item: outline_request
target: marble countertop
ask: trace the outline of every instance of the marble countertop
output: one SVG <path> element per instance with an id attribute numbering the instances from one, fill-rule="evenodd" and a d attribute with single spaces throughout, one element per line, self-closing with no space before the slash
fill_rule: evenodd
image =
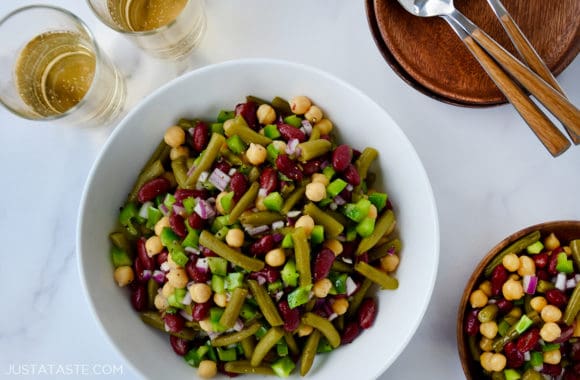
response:
<path id="1" fill-rule="evenodd" d="M 83 0 L 51 0 L 52 4 L 68 8 L 85 20 L 105 50 L 128 78 L 128 107 L 132 105 L 159 86 L 187 70 L 231 59 L 249 57 L 269 57 L 300 62 L 321 68 L 349 82 L 369 95 L 390 114 L 415 146 L 431 180 L 439 212 L 441 236 L 441 256 L 437 282 L 426 316 L 412 340 L 398 359 L 380 378 L 385 379 L 463 379 L 456 348 L 455 319 L 459 297 L 472 269 L 486 251 L 510 233 L 529 225 L 551 220 L 580 219 L 580 147 L 573 148 L 554 160 L 509 105 L 482 109 L 460 108 L 430 99 L 407 85 L 387 65 L 376 48 L 367 24 L 363 1 L 299 0 L 286 1 L 250 0 L 238 1 L 206 0 L 208 26 L 204 41 L 185 64 L 175 64 L 147 57 L 127 41 L 98 22 Z M 132 379 L 137 377 L 104 337 L 90 312 L 80 284 L 75 247 L 75 231 L 79 201 L 89 169 L 115 125 L 90 129 L 25 121 L 0 108 L 0 170 L 0 204 L 2 312 L 0 316 L 0 377 L 39 374 L 54 378 L 102 377 Z M 580 105 L 580 60 L 576 60 L 558 78 L 573 102 Z M 0 4 L 0 15 L 27 4 L 38 0 L 2 0 Z M 54 367 L 66 365 L 70 372 L 56 373 Z M 39 373 L 40 365 L 48 372 Z"/>

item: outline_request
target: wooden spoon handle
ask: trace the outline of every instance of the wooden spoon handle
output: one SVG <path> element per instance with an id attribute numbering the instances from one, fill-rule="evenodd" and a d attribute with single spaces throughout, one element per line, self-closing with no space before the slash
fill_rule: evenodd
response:
<path id="1" fill-rule="evenodd" d="M 466 35 L 463 39 L 465 44 L 505 96 L 509 100 L 539 139 L 553 156 L 556 157 L 568 149 L 571 144 L 555 125 L 550 120 L 524 92 L 474 40 L 474 39 Z"/>
<path id="2" fill-rule="evenodd" d="M 555 90 L 526 66 L 514 57 L 484 32 L 478 28 L 472 31 L 471 35 L 477 42 L 482 47 L 511 75 L 525 88 L 533 95 L 555 116 L 559 119 L 565 127 L 571 130 L 576 134 L 580 136 L 580 111 L 561 94 Z"/>

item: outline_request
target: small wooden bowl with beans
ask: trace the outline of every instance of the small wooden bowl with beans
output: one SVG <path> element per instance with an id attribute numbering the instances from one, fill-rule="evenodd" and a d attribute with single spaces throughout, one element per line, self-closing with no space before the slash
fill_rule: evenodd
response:
<path id="1" fill-rule="evenodd" d="M 490 379 L 497 380 L 533 380 L 556 379 L 571 380 L 580 378 L 580 221 L 554 221 L 527 227 L 507 237 L 489 251 L 477 266 L 468 281 L 459 305 L 457 319 L 457 344 L 462 367 L 468 380 Z"/>

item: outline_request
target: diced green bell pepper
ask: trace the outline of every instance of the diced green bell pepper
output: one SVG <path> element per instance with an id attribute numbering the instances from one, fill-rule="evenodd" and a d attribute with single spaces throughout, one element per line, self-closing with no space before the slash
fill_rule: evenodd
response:
<path id="1" fill-rule="evenodd" d="M 329 165 L 330 166 L 326 166 L 322 171 L 322 172 L 328 179 L 330 181 L 336 173 L 336 172 L 333 167 Z M 346 188 L 346 183 L 345 186 Z M 340 191 L 339 192 L 340 194 Z"/>
<path id="2" fill-rule="evenodd" d="M 283 357 L 288 355 L 289 351 L 288 346 L 285 339 L 281 339 L 277 342 L 276 347 L 276 349 L 278 356 Z"/>
<path id="3" fill-rule="evenodd" d="M 185 306 L 182 302 L 182 301 L 186 295 L 187 290 L 183 288 L 176 288 L 173 293 L 170 294 L 167 300 L 168 300 L 168 304 L 173 307 L 181 309 L 185 307 Z"/>
<path id="4" fill-rule="evenodd" d="M 515 330 L 520 334 L 521 334 L 527 330 L 533 323 L 533 322 L 527 315 L 523 314 L 520 319 L 516 324 L 515 326 Z"/>
<path id="5" fill-rule="evenodd" d="M 298 128 L 301 126 L 302 120 L 299 116 L 293 114 L 288 116 L 283 119 L 284 121 L 284 123 L 291 125 L 297 128 Z"/>
<path id="6" fill-rule="evenodd" d="M 373 233 L 375 225 L 375 219 L 369 218 L 370 217 L 366 217 L 356 226 L 356 231 L 362 238 L 370 236 Z"/>
<path id="7" fill-rule="evenodd" d="M 330 182 L 326 189 L 327 195 L 329 198 L 333 198 L 342 192 L 346 187 L 347 186 L 347 182 L 339 178 L 338 178 L 331 182 Z M 323 172 L 324 174 L 324 169 Z"/>
<path id="8" fill-rule="evenodd" d="M 182 243 L 182 246 L 185 247 L 197 248 L 199 245 L 199 237 L 200 233 L 199 230 L 191 229 L 190 229 L 187 236 L 185 238 Z"/>
<path id="9" fill-rule="evenodd" d="M 187 213 L 188 214 L 192 214 L 194 211 L 194 207 L 195 209 L 196 202 L 195 198 L 191 197 L 189 197 L 182 200 L 182 203 Z"/>
<path id="10" fill-rule="evenodd" d="M 225 291 L 225 281 L 224 277 L 221 276 L 216 274 L 213 274 L 211 280 L 211 287 L 214 292 L 219 294 L 223 294 Z"/>
<path id="11" fill-rule="evenodd" d="M 234 272 L 227 274 L 225 281 L 225 289 L 228 291 L 232 291 L 237 288 L 242 286 L 243 285 L 244 277 L 243 273 L 237 272 Z"/>
<path id="12" fill-rule="evenodd" d="M 544 248 L 544 246 L 541 241 L 540 242 L 539 240 L 534 243 L 526 247 L 526 249 L 527 253 L 532 254 L 539 254 Z"/>
<path id="13" fill-rule="evenodd" d="M 264 127 L 264 135 L 269 138 L 272 139 L 276 139 L 280 137 L 281 137 L 281 135 L 276 125 L 272 124 L 269 124 Z"/>
<path id="14" fill-rule="evenodd" d="M 310 238 L 312 244 L 321 244 L 324 240 L 324 227 L 321 225 L 315 225 L 313 229 L 312 230 Z"/>
<path id="15" fill-rule="evenodd" d="M 287 300 L 290 308 L 293 309 L 308 302 L 310 297 L 310 292 L 312 288 L 312 285 L 308 285 L 306 286 L 299 287 L 295 289 L 295 290 L 288 294 Z"/>
<path id="16" fill-rule="evenodd" d="M 174 250 L 170 250 L 169 254 L 172 260 L 179 266 L 184 267 L 187 263 L 189 259 L 185 252 L 179 249 L 172 249 Z"/>
<path id="17" fill-rule="evenodd" d="M 114 268 L 117 268 L 121 266 L 131 266 L 133 262 L 131 258 L 128 253 L 123 250 L 122 249 L 115 246 L 112 246 L 110 252 L 112 261 Z"/>
<path id="18" fill-rule="evenodd" d="M 355 204 L 351 203 L 345 205 L 343 213 L 350 219 L 358 223 L 362 221 L 363 219 L 367 217 L 370 209 L 371 203 L 368 199 L 362 198 Z"/>
<path id="19" fill-rule="evenodd" d="M 244 141 L 237 135 L 233 135 L 227 139 L 226 143 L 229 149 L 234 153 L 239 154 L 243 153 L 246 149 L 247 147 Z"/>
<path id="20" fill-rule="evenodd" d="M 164 227 L 160 235 L 161 244 L 171 250 L 172 249 L 177 248 L 175 247 L 180 245 L 179 244 L 180 239 L 178 235 L 174 233 L 174 231 L 169 227 Z"/>
<path id="21" fill-rule="evenodd" d="M 210 126 L 210 131 L 212 134 L 215 133 L 222 135 L 224 135 L 223 123 L 212 123 Z"/>
<path id="22" fill-rule="evenodd" d="M 220 124 L 221 123 L 225 122 L 227 120 L 232 119 L 235 117 L 235 113 L 234 111 L 222 110 L 218 113 L 217 120 Z"/>
<path id="23" fill-rule="evenodd" d="M 191 366 L 196 368 L 199 367 L 200 362 L 203 360 L 208 353 L 210 349 L 210 347 L 206 345 L 204 345 L 197 348 L 194 348 L 187 352 L 184 356 L 184 360 Z"/>
<path id="24" fill-rule="evenodd" d="M 269 143 L 266 148 L 267 154 L 267 160 L 270 162 L 274 162 L 280 153 L 273 143 Z"/>
<path id="25" fill-rule="evenodd" d="M 246 302 L 242 307 L 241 312 L 240 310 L 240 315 L 245 321 L 252 319 L 256 316 L 257 312 L 257 308 L 251 305 Z"/>
<path id="26" fill-rule="evenodd" d="M 278 280 L 268 284 L 267 288 L 269 293 L 272 294 L 273 294 L 283 289 L 283 284 L 281 280 Z"/>
<path id="27" fill-rule="evenodd" d="M 325 353 L 329 352 L 333 350 L 333 348 L 330 344 L 327 339 L 323 337 L 323 338 L 320 339 L 317 349 L 317 353 Z"/>
<path id="28" fill-rule="evenodd" d="M 119 217 L 119 222 L 127 231 L 130 235 L 134 236 L 138 236 L 138 231 L 134 223 L 140 223 L 141 219 L 139 216 L 139 209 L 137 208 L 137 204 L 133 202 L 129 202 L 124 206 L 120 212 Z"/>
<path id="29" fill-rule="evenodd" d="M 226 276 L 227 272 L 227 262 L 224 258 L 215 256 L 216 257 L 209 257 L 207 258 L 209 267 L 212 274 L 218 275 L 221 276 Z"/>
<path id="30" fill-rule="evenodd" d="M 558 343 L 547 343 L 542 346 L 542 351 L 545 352 L 552 351 L 560 348 L 560 344 Z"/>
<path id="31" fill-rule="evenodd" d="M 516 380 L 521 379 L 521 375 L 520 374 L 517 370 L 513 369 L 509 368 L 511 369 L 506 369 L 504 370 L 504 374 L 505 380 Z"/>
<path id="32" fill-rule="evenodd" d="M 218 357 L 220 360 L 225 362 L 238 360 L 237 359 L 237 351 L 235 347 L 229 348 L 228 349 L 221 347 L 217 347 L 217 351 Z"/>
<path id="33" fill-rule="evenodd" d="M 277 376 L 282 377 L 288 377 L 292 372 L 295 368 L 295 363 L 287 356 L 284 357 L 279 359 L 274 362 L 271 366 L 271 367 Z"/>
<path id="34" fill-rule="evenodd" d="M 224 326 L 219 323 L 219 321 L 224 311 L 224 309 L 217 307 L 212 307 L 210 310 L 210 321 L 212 326 L 212 330 L 215 332 L 222 332 L 226 330 Z"/>
<path id="35" fill-rule="evenodd" d="M 557 261 L 556 270 L 559 272 L 565 273 L 570 274 L 568 273 L 573 273 L 573 264 L 572 260 L 568 260 L 565 252 L 560 252 L 557 257 Z"/>
<path id="36" fill-rule="evenodd" d="M 293 242 L 291 234 L 286 234 L 288 235 L 285 235 L 281 243 L 282 248 L 293 248 Z"/>
<path id="37" fill-rule="evenodd" d="M 294 287 L 297 286 L 297 280 L 299 276 L 294 259 L 288 259 L 283 268 L 281 274 L 282 280 L 285 286 L 290 286 Z M 286 236 L 291 236 L 290 234 Z"/>
<path id="38" fill-rule="evenodd" d="M 233 202 L 234 192 L 232 191 L 223 195 L 220 199 L 220 203 L 222 207 L 226 214 L 228 215 L 231 210 L 233 205 Z"/>
<path id="39" fill-rule="evenodd" d="M 388 197 L 386 193 L 376 192 L 374 193 L 373 193 L 368 196 L 368 199 L 377 209 L 379 213 L 386 205 L 387 199 Z"/>
<path id="40" fill-rule="evenodd" d="M 156 208 L 151 206 L 147 208 L 147 220 L 146 227 L 152 229 L 153 229 L 155 225 L 163 216 L 162 212 Z"/>
<path id="41" fill-rule="evenodd" d="M 284 201 L 284 200 L 279 192 L 271 192 L 263 199 L 263 203 L 266 208 L 271 211 L 280 211 L 282 208 Z"/>
<path id="42" fill-rule="evenodd" d="M 543 364 L 543 354 L 540 352 L 536 351 L 532 351 L 530 354 L 530 363 L 534 368 Z"/>

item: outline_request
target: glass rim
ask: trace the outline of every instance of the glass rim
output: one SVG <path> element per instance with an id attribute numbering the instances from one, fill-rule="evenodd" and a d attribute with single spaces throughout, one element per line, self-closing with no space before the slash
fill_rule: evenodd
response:
<path id="1" fill-rule="evenodd" d="M 114 23 L 110 23 L 102 17 L 100 13 L 93 5 L 91 0 L 86 0 L 86 2 L 93 13 L 101 22 L 107 26 L 115 31 L 127 36 L 134 37 L 142 37 L 147 36 L 154 35 L 167 29 L 173 26 L 178 20 L 183 13 L 182 12 L 170 22 L 157 28 L 148 30 L 140 31 L 136 31 L 126 30 L 121 28 Z M 187 2 L 184 9 L 190 4 L 191 0 L 186 0 Z"/>
<path id="2" fill-rule="evenodd" d="M 83 20 L 79 17 L 66 9 L 56 6 L 44 4 L 34 4 L 15 9 L 0 19 L 0 28 L 11 18 L 21 13 L 31 10 L 42 9 L 59 12 L 70 18 L 76 23 L 81 26 L 82 30 L 87 34 L 95 56 L 95 71 L 89 88 L 85 94 L 78 103 L 64 112 L 50 116 L 32 117 L 23 114 L 6 103 L 0 95 L 0 102 L 4 107 L 17 116 L 30 120 L 37 121 L 52 121 L 61 119 L 68 116 L 73 113 L 85 104 L 89 96 L 94 90 L 95 85 L 102 69 L 99 61 L 104 58 L 93 34 Z"/>

